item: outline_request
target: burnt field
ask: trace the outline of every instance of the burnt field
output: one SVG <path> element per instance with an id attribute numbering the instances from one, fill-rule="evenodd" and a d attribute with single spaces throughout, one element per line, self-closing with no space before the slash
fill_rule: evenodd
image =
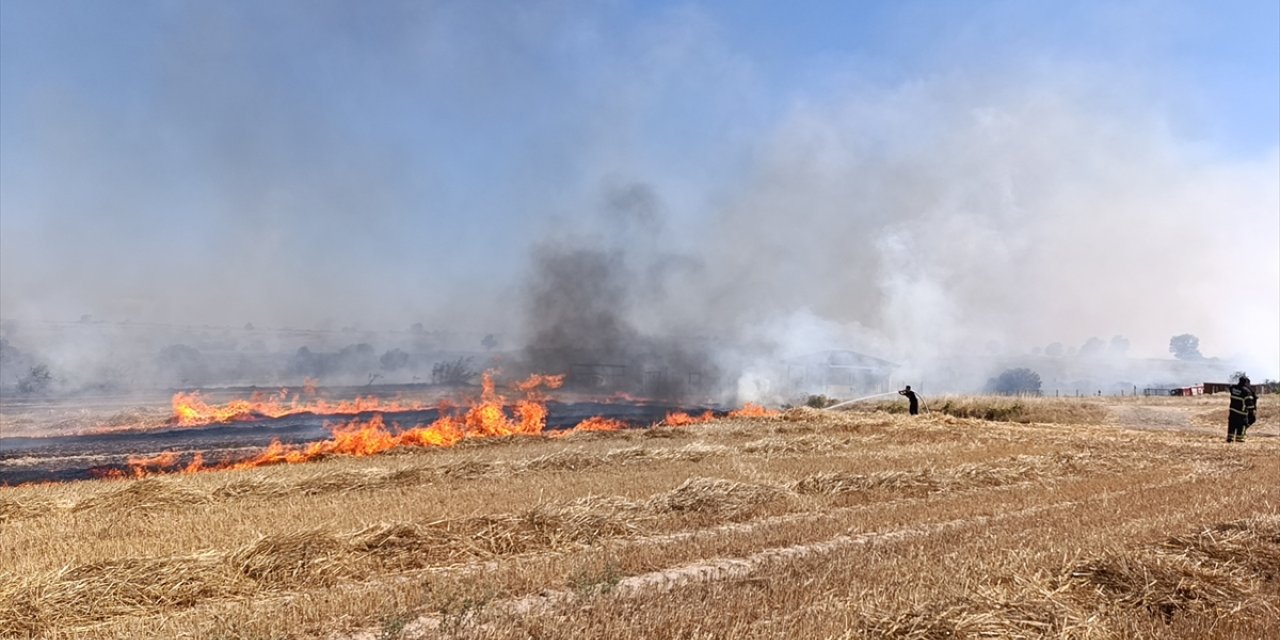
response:
<path id="1" fill-rule="evenodd" d="M 438 408 L 390 413 L 371 411 L 345 416 L 303 415 L 191 427 L 178 426 L 61 436 L 0 438 L 0 484 L 10 485 L 34 482 L 86 480 L 129 469 L 128 460 L 171 452 L 179 454 L 178 462 L 185 465 L 198 453 L 209 459 L 237 460 L 277 442 L 287 445 L 298 445 L 327 439 L 335 425 L 368 420 L 380 414 L 386 422 L 409 426 L 436 421 L 440 415 Z M 629 427 L 645 427 L 659 423 L 672 412 L 703 413 L 709 408 L 648 403 L 632 404 L 585 402 L 565 403 L 547 402 L 546 429 L 551 432 L 570 429 L 591 417 L 602 417 L 621 422 Z"/>

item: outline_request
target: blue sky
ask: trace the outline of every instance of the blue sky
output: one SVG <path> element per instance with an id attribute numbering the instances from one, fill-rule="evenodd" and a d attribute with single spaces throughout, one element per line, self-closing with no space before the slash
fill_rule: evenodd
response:
<path id="1" fill-rule="evenodd" d="M 517 287 L 531 244 L 591 226 L 578 222 L 606 184 L 639 181 L 657 187 L 674 225 L 701 229 L 716 208 L 741 196 L 742 184 L 760 171 L 762 150 L 802 114 L 869 94 L 901 92 L 943 81 L 1001 93 L 1012 87 L 1066 95 L 1084 108 L 1161 128 L 1184 156 L 1214 166 L 1268 159 L 1280 146 L 1280 4 L 1271 0 L 1094 2 L 1053 1 L 715 2 L 119 2 L 2 0 L 0 12 L 0 315 L 52 317 L 158 315 L 303 323 L 325 317 L 348 323 L 359 309 L 378 308 L 378 322 L 394 326 L 413 317 L 445 318 L 466 290 L 504 297 Z M 675 234 L 674 243 L 703 241 L 697 234 Z"/>

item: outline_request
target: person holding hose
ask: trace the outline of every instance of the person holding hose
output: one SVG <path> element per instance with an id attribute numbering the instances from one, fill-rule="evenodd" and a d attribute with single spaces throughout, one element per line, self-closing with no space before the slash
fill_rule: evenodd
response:
<path id="1" fill-rule="evenodd" d="M 919 403 L 917 395 L 912 389 L 910 385 L 906 385 L 905 389 L 898 391 L 900 395 L 906 396 L 909 402 L 909 413 L 916 416 L 919 412 Z"/>
<path id="2" fill-rule="evenodd" d="M 1230 397 L 1230 404 L 1228 422 L 1227 442 L 1244 442 L 1248 427 L 1256 421 L 1256 395 L 1251 386 L 1249 378 L 1245 375 L 1241 375 L 1236 384 L 1229 387 Z"/>

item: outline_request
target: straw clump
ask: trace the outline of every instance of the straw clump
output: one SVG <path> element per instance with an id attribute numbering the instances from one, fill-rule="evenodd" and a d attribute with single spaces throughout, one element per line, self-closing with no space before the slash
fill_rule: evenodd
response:
<path id="1" fill-rule="evenodd" d="M 53 510 L 55 506 L 52 502 L 38 499 L 22 499 L 0 498 L 0 524 L 15 520 L 37 517 Z"/>
<path id="2" fill-rule="evenodd" d="M 680 427 L 655 426 L 642 431 L 641 437 L 651 439 L 686 439 L 694 437 L 693 433 L 689 429 Z"/>
<path id="3" fill-rule="evenodd" d="M 1073 564 L 1051 575 L 1018 578 L 1010 582 L 980 587 L 963 597 L 919 604 L 905 611 L 871 607 L 860 612 L 857 627 L 846 637 L 912 640 L 938 640 L 956 638 L 1073 638 L 1116 639 L 1129 637 L 1139 611 L 1151 616 L 1163 627 L 1181 616 L 1207 616 L 1209 620 L 1232 616 L 1238 618 L 1251 612 L 1254 616 L 1276 618 L 1277 573 L 1280 569 L 1280 517 L 1265 516 L 1213 526 L 1195 534 L 1170 538 L 1162 543 L 1135 549 L 1123 549 Z"/>
<path id="4" fill-rule="evenodd" d="M 564 505 L 540 505 L 520 513 L 485 516 L 425 524 L 397 523 L 375 525 L 351 534 L 346 540 L 352 550 L 375 557 L 383 566 L 403 569 L 476 558 L 488 558 L 549 549 L 557 549 L 590 544 L 602 539 L 636 534 L 642 531 L 640 524 L 646 518 L 634 515 L 634 505 L 625 501 L 590 499 Z"/>
<path id="5" fill-rule="evenodd" d="M 150 478 L 129 483 L 121 489 L 94 495 L 77 502 L 73 508 L 74 511 L 109 510 L 113 511 L 130 512 L 177 506 L 186 507 L 211 501 L 209 494 L 183 486 L 174 481 Z"/>
<path id="6" fill-rule="evenodd" d="M 228 556 L 227 561 L 230 566 L 243 575 L 261 584 L 293 586 L 298 585 L 330 585 L 340 572 L 338 558 L 345 549 L 341 541 L 334 536 L 318 531 L 301 531 L 262 537 L 254 543 L 238 550 Z"/>
<path id="7" fill-rule="evenodd" d="M 305 495 L 328 494 L 340 494 L 354 491 L 371 490 L 394 484 L 396 485 L 417 484 L 422 480 L 421 474 L 402 474 L 398 476 L 382 469 L 368 469 L 364 470 L 349 470 L 337 471 L 316 475 L 303 480 L 297 484 L 298 491 Z"/>
<path id="8" fill-rule="evenodd" d="M 1067 582 L 1085 597 L 1094 597 L 1135 609 L 1143 609 L 1166 620 L 1184 612 L 1231 611 L 1254 607 L 1276 613 L 1275 602 L 1277 574 L 1280 570 L 1280 516 L 1268 515 L 1214 526 L 1192 535 L 1173 537 L 1153 547 L 1132 551 L 1120 551 L 1079 565 L 1069 572 Z"/>
<path id="9" fill-rule="evenodd" d="M 1019 459 L 1013 466 L 993 467 L 984 465 L 968 464 L 941 470 L 928 469 L 916 470 L 891 470 L 865 474 L 855 474 L 844 472 L 824 472 L 806 477 L 792 484 L 789 488 L 800 494 L 821 494 L 832 495 L 855 492 L 884 490 L 929 492 L 947 489 L 957 489 L 994 486 L 1037 479 L 1047 476 L 1047 464 L 1033 458 Z"/>
<path id="10" fill-rule="evenodd" d="M 850 441 L 846 439 L 835 439 L 813 435 L 807 435 L 794 438 L 787 438 L 775 436 L 760 439 L 744 443 L 741 447 L 742 452 L 761 454 L 767 457 L 836 449 L 848 446 Z"/>
<path id="11" fill-rule="evenodd" d="M 258 477 L 239 478 L 221 485 L 211 491 L 211 495 L 220 500 L 233 500 L 252 497 L 276 497 L 288 495 L 294 491 L 292 486 L 281 481 Z"/>
<path id="12" fill-rule="evenodd" d="M 565 450 L 544 455 L 522 462 L 518 468 L 522 471 L 575 471 L 599 467 L 611 463 L 606 457 L 579 450 Z"/>
<path id="13" fill-rule="evenodd" d="M 123 616 L 152 614 L 157 610 L 188 607 L 212 598 L 226 597 L 242 591 L 243 586 L 236 576 L 219 566 L 217 555 L 198 555 L 180 558 L 131 559 L 66 567 L 51 573 L 10 579 L 0 584 L 0 637 L 38 636 L 46 630 Z"/>
<path id="14" fill-rule="evenodd" d="M 698 462 L 713 457 L 731 455 L 735 453 L 733 449 L 720 445 L 713 445 L 698 443 L 692 443 L 676 449 L 654 451 L 648 456 L 654 460 L 669 461 L 687 461 Z"/>
<path id="15" fill-rule="evenodd" d="M 767 485 L 743 483 L 720 479 L 699 477 L 688 479 L 671 491 L 657 495 L 648 501 L 647 508 L 656 513 L 696 513 L 709 516 L 734 517 L 747 513 L 759 506 L 791 497 L 791 493 L 786 489 Z"/>
<path id="16" fill-rule="evenodd" d="M 464 460 L 443 466 L 439 470 L 440 476 L 449 479 L 472 479 L 482 477 L 493 473 L 497 468 L 495 464 L 474 460 Z"/>
<path id="17" fill-rule="evenodd" d="M 508 523 L 527 536 L 532 536 L 537 543 L 524 547 L 556 548 L 567 545 L 589 544 L 601 539 L 637 534 L 640 530 L 638 519 L 624 517 L 620 510 L 600 507 L 605 506 L 591 500 L 562 506 L 542 505 L 526 512 Z"/>
<path id="18" fill-rule="evenodd" d="M 1257 573 L 1260 578 L 1269 582 L 1280 582 L 1280 516 L 1275 514 L 1221 524 L 1193 535 L 1171 538 L 1160 547 L 1167 552 L 1197 558 L 1200 562 L 1217 566 L 1240 566 Z"/>
<path id="19" fill-rule="evenodd" d="M 977 593 L 968 597 L 940 603 L 932 603 L 901 612 L 873 610 L 861 613 L 858 626 L 847 637 L 868 640 L 886 638 L 898 640 L 952 640 L 958 638 L 996 638 L 1019 639 L 1054 638 L 1066 640 L 1107 637 L 1094 620 L 1069 604 L 1041 594 L 1028 594 L 1011 599 L 989 593 Z"/>
<path id="20" fill-rule="evenodd" d="M 401 522 L 374 525 L 353 534 L 350 539 L 353 548 L 362 554 L 367 554 L 386 569 L 403 570 L 428 566 L 434 562 L 453 562 L 475 555 L 475 549 L 466 542 L 465 536 L 437 523 L 425 525 Z"/>

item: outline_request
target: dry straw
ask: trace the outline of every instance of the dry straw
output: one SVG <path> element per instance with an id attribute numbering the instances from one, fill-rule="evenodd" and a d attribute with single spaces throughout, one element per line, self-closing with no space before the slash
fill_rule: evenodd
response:
<path id="1" fill-rule="evenodd" d="M 573 565 L 594 567 L 582 582 L 600 585 L 694 565 L 739 566 L 814 522 L 811 547 L 835 544 L 844 526 L 932 532 L 939 521 L 967 523 L 1014 505 L 1060 505 L 1061 516 L 1011 519 L 1008 528 L 983 525 L 993 544 L 1010 544 L 996 559 L 970 558 L 972 584 L 937 560 L 966 547 L 947 535 L 900 537 L 900 549 L 883 544 L 848 546 L 849 579 L 824 592 L 820 570 L 777 586 L 778 610 L 757 612 L 770 636 L 929 638 L 1132 638 L 1136 619 L 1158 630 L 1190 619 L 1200 631 L 1241 619 L 1263 631 L 1280 628 L 1280 520 L 1273 514 L 1240 519 L 1274 504 L 1274 442 L 1264 438 L 1235 449 L 1191 435 L 1124 431 L 1111 427 L 998 424 L 935 414 L 921 417 L 794 410 L 777 420 L 650 430 L 629 436 L 532 440 L 383 459 L 335 459 L 314 465 L 70 486 L 14 488 L 0 496 L 0 518 L 9 548 L 29 549 L 20 573 L 0 570 L 0 637 L 161 637 L 192 628 L 230 637 L 281 634 L 299 638 L 336 625 L 376 625 L 387 611 L 439 611 L 426 591 L 465 574 L 475 584 L 464 596 L 467 610 L 493 610 L 492 603 L 573 587 Z M 584 588 L 579 608 L 546 611 L 548 635 L 580 615 L 597 616 L 600 632 L 635 638 L 662 635 L 665 623 L 694 608 L 698 617 L 734 620 L 738 604 L 797 566 L 795 557 L 773 555 L 768 567 L 711 575 L 697 587 L 682 583 L 627 617 Z M 1074 506 L 1077 496 L 1117 496 L 1137 484 L 1166 487 L 1148 494 L 1171 509 L 1114 501 L 1116 509 Z M 312 530 L 274 512 L 286 499 L 317 510 Z M 858 563 L 881 566 L 890 561 L 916 564 L 918 576 L 855 572 Z M 1065 521 L 1080 528 L 1089 550 L 1041 534 Z M 820 621 L 792 615 L 812 604 L 846 604 Z M 477 636 L 520 635 L 523 617 L 505 627 L 466 627 Z M 186 539 L 207 518 L 224 518 L 227 531 Z M 104 545 L 100 532 L 121 522 L 138 525 Z M 726 628 L 694 622 L 687 636 L 727 634 Z M 876 597 L 846 600 L 852 578 Z M 964 586 L 929 590 L 936 579 L 966 581 Z M 491 495 L 494 503 L 476 504 L 476 495 Z M 1194 523 L 1225 521 L 1203 529 Z"/>

